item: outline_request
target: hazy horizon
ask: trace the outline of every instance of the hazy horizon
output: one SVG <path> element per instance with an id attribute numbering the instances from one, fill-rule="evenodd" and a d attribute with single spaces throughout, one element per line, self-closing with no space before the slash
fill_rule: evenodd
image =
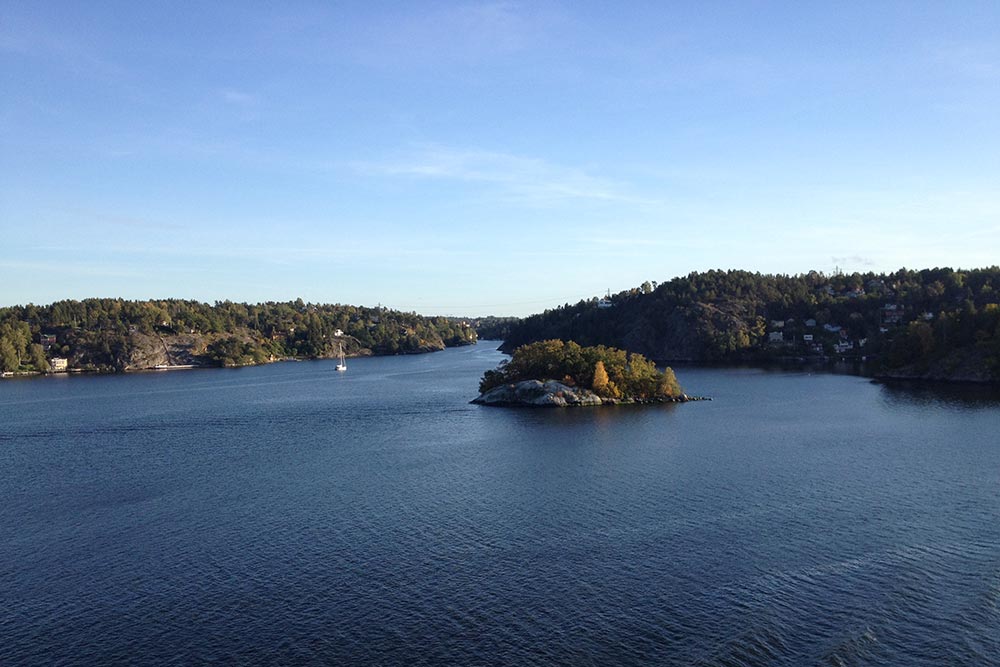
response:
<path id="1" fill-rule="evenodd" d="M 382 307 L 403 312 L 411 312 L 428 317 L 465 317 L 474 318 L 494 316 L 499 317 L 525 317 L 539 313 L 548 308 L 558 308 L 564 305 L 573 305 L 580 302 L 601 297 L 609 293 L 613 296 L 619 293 L 642 288 L 642 283 L 614 290 L 610 289 L 600 294 L 584 295 L 538 309 L 517 314 L 495 311 L 476 313 L 421 311 L 399 308 L 380 302 L 373 304 L 338 301 L 312 301 L 298 296 L 273 299 L 237 299 L 223 298 L 210 300 L 190 299 L 185 297 L 159 296 L 139 298 L 131 298 L 114 295 L 96 295 L 75 299 L 82 300 L 90 298 L 103 299 L 123 299 L 129 301 L 156 301 L 185 300 L 213 304 L 217 302 L 237 302 L 251 305 L 269 302 L 280 303 L 292 303 L 299 299 L 308 304 L 321 306 L 338 305 L 371 308 Z M 978 267 L 901 267 L 892 271 L 860 271 L 844 272 L 837 266 L 833 273 L 815 269 L 797 274 L 780 274 L 798 276 L 814 272 L 833 277 L 840 271 L 845 275 L 874 273 L 879 274 L 890 274 L 900 270 L 917 271 L 947 269 L 952 269 L 958 272 L 992 268 L 997 265 Z M 0 304 L 0 308 L 12 306 L 21 307 L 29 305 L 46 306 L 71 297 L 64 297 L 46 302 L 25 302 L 6 304 Z M 663 281 L 648 281 L 654 286 L 685 276 L 673 276 Z M 743 270 L 735 267 L 731 269 L 716 268 L 716 271 Z M 780 275 L 774 272 L 756 272 L 762 275 Z"/>

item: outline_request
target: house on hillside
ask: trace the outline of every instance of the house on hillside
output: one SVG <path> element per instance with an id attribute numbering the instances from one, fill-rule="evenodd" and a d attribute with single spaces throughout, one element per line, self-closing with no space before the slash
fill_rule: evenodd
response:
<path id="1" fill-rule="evenodd" d="M 64 372 L 68 372 L 68 359 L 60 357 L 53 357 L 50 361 L 50 369 L 52 373 Z"/>
<path id="2" fill-rule="evenodd" d="M 880 318 L 882 325 L 897 325 L 902 322 L 904 315 L 904 309 L 901 305 L 894 303 L 887 303 L 880 310 Z"/>
<path id="3" fill-rule="evenodd" d="M 886 290 L 886 286 L 884 281 L 879 279 L 872 279 L 867 282 L 867 287 L 869 291 L 882 292 Z"/>

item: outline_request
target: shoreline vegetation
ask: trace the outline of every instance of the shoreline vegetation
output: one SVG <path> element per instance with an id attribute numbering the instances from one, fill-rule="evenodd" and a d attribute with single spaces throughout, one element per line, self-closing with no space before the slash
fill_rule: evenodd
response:
<path id="1" fill-rule="evenodd" d="M 518 406 L 553 407 L 682 402 L 711 399 L 691 398 L 684 393 L 672 369 L 668 367 L 661 371 L 650 361 L 641 355 L 603 346 L 582 347 L 575 342 L 552 339 L 524 345 L 515 350 L 511 358 L 502 362 L 496 369 L 486 371 L 479 385 L 480 396 L 470 402 L 490 406 Z"/>
<path id="2" fill-rule="evenodd" d="M 799 275 L 770 275 L 737 270 L 694 272 L 661 284 L 652 282 L 605 297 L 582 300 L 518 320 L 494 318 L 489 329 L 479 329 L 480 336 L 503 335 L 501 350 L 509 353 L 523 344 L 550 339 L 573 340 L 582 345 L 607 345 L 629 350 L 661 363 L 766 364 L 780 361 L 811 365 L 843 361 L 863 365 L 865 374 L 875 378 L 1000 385 L 1000 266 L 968 270 L 940 268 L 879 273 L 826 274 L 814 271 Z"/>
<path id="3" fill-rule="evenodd" d="M 469 322 L 459 318 L 427 317 L 381 307 L 371 308 L 346 305 L 312 304 L 301 301 L 248 304 L 225 301 L 212 304 L 181 300 L 129 301 L 121 299 L 89 299 L 81 301 L 64 300 L 45 306 L 26 305 L 0 309 L 0 373 L 7 377 L 60 373 L 106 373 L 256 365 L 292 359 L 323 359 L 336 357 L 342 345 L 346 356 L 415 354 L 475 343 L 478 337 Z"/>
<path id="4" fill-rule="evenodd" d="M 843 363 L 856 365 L 862 374 L 878 380 L 1000 385 L 1000 266 L 969 270 L 940 268 L 879 273 L 772 275 L 737 270 L 697 272 L 660 284 L 652 282 L 602 298 L 586 299 L 523 318 L 490 316 L 477 318 L 429 317 L 382 308 L 306 303 L 301 300 L 252 304 L 224 301 L 211 304 L 181 300 L 92 299 L 0 308 L 0 375 L 5 377 L 68 372 L 108 373 L 190 367 L 236 367 L 292 359 L 332 359 L 342 344 L 346 356 L 413 354 L 475 343 L 479 338 L 503 340 L 500 350 L 509 354 L 525 344 L 554 340 L 625 350 L 661 364 L 764 365 L 782 363 L 811 368 Z"/>

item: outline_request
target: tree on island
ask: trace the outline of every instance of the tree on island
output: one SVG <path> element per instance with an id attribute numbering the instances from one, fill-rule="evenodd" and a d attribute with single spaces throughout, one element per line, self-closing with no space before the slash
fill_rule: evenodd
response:
<path id="1" fill-rule="evenodd" d="M 641 355 L 606 346 L 583 347 L 575 342 L 552 339 L 524 345 L 515 350 L 510 360 L 502 362 L 497 369 L 486 371 L 480 384 L 480 392 L 484 393 L 497 386 L 529 380 L 558 380 L 568 385 L 586 388 L 603 398 L 649 400 L 678 398 L 684 394 L 671 368 L 659 371 L 653 363 Z"/>
<path id="2" fill-rule="evenodd" d="M 608 393 L 610 381 L 607 373 L 602 361 L 597 361 L 594 370 L 594 375 L 591 388 L 594 392 L 601 396 L 605 395 Z"/>

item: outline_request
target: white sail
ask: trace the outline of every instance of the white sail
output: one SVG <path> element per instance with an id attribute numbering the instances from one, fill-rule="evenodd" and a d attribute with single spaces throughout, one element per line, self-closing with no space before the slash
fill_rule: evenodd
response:
<path id="1" fill-rule="evenodd" d="M 335 369 L 338 371 L 347 371 L 346 361 L 343 349 L 342 342 L 339 346 L 339 362 Z"/>

